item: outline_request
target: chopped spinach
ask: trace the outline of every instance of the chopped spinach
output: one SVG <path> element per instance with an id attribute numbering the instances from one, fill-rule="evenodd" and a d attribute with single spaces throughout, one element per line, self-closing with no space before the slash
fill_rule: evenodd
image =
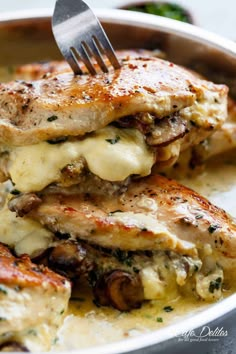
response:
<path id="1" fill-rule="evenodd" d="M 130 267 L 131 265 L 132 267 L 133 258 L 132 260 L 132 255 L 127 251 L 123 251 L 119 249 L 115 249 L 112 253 L 113 256 L 117 258 L 118 261 Z"/>

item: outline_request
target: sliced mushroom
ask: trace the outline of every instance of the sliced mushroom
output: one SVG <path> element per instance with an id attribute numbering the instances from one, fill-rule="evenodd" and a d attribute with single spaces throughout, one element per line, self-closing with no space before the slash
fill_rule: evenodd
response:
<path id="1" fill-rule="evenodd" d="M 88 272 L 91 267 L 89 260 L 86 260 L 87 252 L 85 248 L 80 244 L 75 241 L 66 241 L 61 243 L 57 246 L 53 248 L 49 256 L 48 261 L 49 267 L 53 269 L 59 273 L 64 275 L 72 279 L 79 276 L 84 273 Z"/>
<path id="2" fill-rule="evenodd" d="M 25 346 L 18 342 L 12 341 L 8 341 L 10 342 L 6 342 L 0 345 L 0 351 L 3 352 L 29 352 L 29 351 Z"/>
<path id="3" fill-rule="evenodd" d="M 179 117 L 177 113 L 169 117 L 167 117 L 161 120 L 156 124 L 155 125 L 152 130 L 148 135 L 147 133 L 147 143 L 152 146 L 164 147 L 177 140 L 178 139 L 182 138 L 187 132 L 187 128 L 185 122 Z"/>
<path id="4" fill-rule="evenodd" d="M 11 211 L 16 212 L 17 216 L 23 217 L 23 216 L 27 214 L 33 209 L 37 207 L 42 201 L 36 194 L 32 193 L 23 193 L 25 194 L 20 194 L 13 198 L 9 201 L 8 206 Z"/>
<path id="5" fill-rule="evenodd" d="M 144 292 L 142 284 L 139 275 L 120 270 L 116 270 L 103 274 L 97 282 L 94 289 L 94 293 L 96 301 L 100 304 L 104 306 L 112 305 L 115 308 L 121 311 L 128 311 L 137 308 L 139 308 L 144 300 Z"/>

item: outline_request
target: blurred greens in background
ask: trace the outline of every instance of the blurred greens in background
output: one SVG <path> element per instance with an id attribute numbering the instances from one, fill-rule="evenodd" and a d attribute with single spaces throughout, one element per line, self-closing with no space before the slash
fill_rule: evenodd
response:
<path id="1" fill-rule="evenodd" d="M 156 15 L 173 19 L 184 22 L 191 23 L 192 23 L 192 19 L 191 17 L 185 9 L 179 5 L 172 3 L 153 2 L 149 2 L 149 3 L 138 4 L 133 6 L 127 6 L 126 9 L 128 10 L 142 12 Z"/>

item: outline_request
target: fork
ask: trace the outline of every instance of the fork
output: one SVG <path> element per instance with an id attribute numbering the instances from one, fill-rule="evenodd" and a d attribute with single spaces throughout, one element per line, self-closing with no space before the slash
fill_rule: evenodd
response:
<path id="1" fill-rule="evenodd" d="M 97 67 L 94 62 L 97 62 L 98 66 L 104 73 L 108 73 L 108 67 L 105 62 L 104 55 L 106 55 L 114 69 L 119 69 L 121 66 L 116 56 L 113 48 L 108 38 L 99 21 L 93 12 L 85 2 L 81 0 L 57 0 L 52 19 L 52 28 L 55 39 L 60 50 L 66 60 L 69 64 L 76 75 L 82 75 L 83 73 L 80 64 L 82 61 L 91 75 L 97 75 Z"/>

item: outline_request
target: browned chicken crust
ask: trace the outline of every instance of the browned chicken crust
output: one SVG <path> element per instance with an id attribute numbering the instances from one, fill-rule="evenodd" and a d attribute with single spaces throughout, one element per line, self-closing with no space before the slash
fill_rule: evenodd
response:
<path id="1" fill-rule="evenodd" d="M 30 287 L 34 287 L 49 286 L 57 290 L 63 290 L 68 289 L 69 283 L 67 279 L 61 276 L 50 270 L 46 267 L 39 265 L 33 264 L 30 259 L 28 255 L 24 255 L 19 258 L 14 257 L 8 248 L 8 247 L 0 243 L 0 284 L 6 284 L 11 286 Z"/>
<path id="2" fill-rule="evenodd" d="M 39 221 L 54 232 L 68 233 L 74 238 L 78 238 L 107 248 L 119 248 L 123 250 L 171 250 L 181 254 L 193 255 L 204 248 L 207 244 L 216 251 L 218 255 L 232 258 L 236 258 L 236 226 L 232 219 L 221 209 L 215 206 L 195 192 L 181 185 L 174 181 L 161 176 L 151 176 L 131 183 L 126 191 L 116 197 L 107 195 L 74 194 L 70 195 L 56 194 L 42 196 L 43 203 L 37 208 L 31 212 L 31 216 Z M 145 218 L 140 218 L 141 213 Z"/>
<path id="3" fill-rule="evenodd" d="M 17 81 L 0 85 L 0 142 L 9 145 L 26 145 L 63 136 L 78 136 L 102 128 L 113 121 L 125 116 L 134 115 L 140 112 L 150 112 L 160 119 L 184 108 L 192 106 L 196 100 L 202 100 L 206 91 L 213 92 L 221 102 L 227 95 L 227 88 L 223 85 L 218 85 L 199 79 L 186 70 L 166 61 L 156 58 L 136 58 L 124 59 L 122 68 L 108 74 L 103 74 L 93 77 L 86 75 L 74 77 L 71 73 L 66 73 L 55 75 L 36 81 L 29 82 Z"/>

